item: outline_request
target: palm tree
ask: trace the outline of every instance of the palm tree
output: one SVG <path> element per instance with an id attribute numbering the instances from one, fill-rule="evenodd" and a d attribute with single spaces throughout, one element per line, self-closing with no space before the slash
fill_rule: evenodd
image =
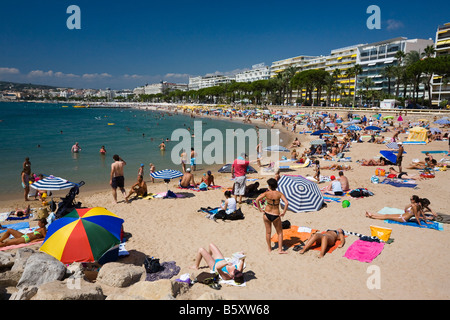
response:
<path id="1" fill-rule="evenodd" d="M 396 68 L 392 65 L 389 65 L 385 67 L 381 74 L 386 78 L 388 79 L 388 95 L 392 94 L 391 93 L 391 78 L 395 76 L 394 73 L 394 68 Z"/>
<path id="2" fill-rule="evenodd" d="M 358 75 L 362 73 L 363 71 L 362 66 L 358 64 L 355 64 L 354 68 L 353 66 L 353 73 L 355 76 L 355 84 L 354 93 L 353 102 L 353 106 L 355 106 L 357 85 L 357 79 Z"/>
<path id="3" fill-rule="evenodd" d="M 423 54 L 422 52 L 422 57 L 429 58 L 433 57 L 436 51 L 435 52 L 435 47 L 432 45 L 428 45 L 424 50 Z"/>
<path id="4" fill-rule="evenodd" d="M 369 88 L 373 86 L 374 84 L 374 83 L 371 78 L 366 78 L 362 81 L 362 85 L 366 90 L 366 97 L 369 97 Z"/>

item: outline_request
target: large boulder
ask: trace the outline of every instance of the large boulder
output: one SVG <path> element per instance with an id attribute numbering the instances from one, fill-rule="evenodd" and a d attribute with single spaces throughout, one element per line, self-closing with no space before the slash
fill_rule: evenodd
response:
<path id="1" fill-rule="evenodd" d="M 36 252 L 29 257 L 26 263 L 22 276 L 17 285 L 18 290 L 19 289 L 27 287 L 39 287 L 43 284 L 57 280 L 62 280 L 66 273 L 66 269 L 63 263 L 51 256 L 45 253 L 41 252 Z"/>
<path id="2" fill-rule="evenodd" d="M 88 282 L 81 278 L 72 279 L 67 279 L 64 281 L 55 281 L 46 283 L 41 285 L 38 290 L 37 293 L 31 300 L 104 300 L 105 298 L 101 286 Z"/>
<path id="3" fill-rule="evenodd" d="M 104 264 L 101 268 L 96 279 L 97 282 L 113 287 L 118 287 L 120 288 L 127 287 L 133 284 L 142 280 L 145 280 L 146 274 L 145 268 L 142 266 L 138 266 L 127 264 L 120 263 L 116 262 L 113 262 Z"/>
<path id="4" fill-rule="evenodd" d="M 138 282 L 126 289 L 122 294 L 118 295 L 111 295 L 107 297 L 107 300 L 122 300 L 126 299 L 143 300 L 171 300 L 175 299 L 179 295 L 185 293 L 189 288 L 189 284 L 184 283 L 165 279 L 153 282 L 147 281 L 142 281 Z"/>

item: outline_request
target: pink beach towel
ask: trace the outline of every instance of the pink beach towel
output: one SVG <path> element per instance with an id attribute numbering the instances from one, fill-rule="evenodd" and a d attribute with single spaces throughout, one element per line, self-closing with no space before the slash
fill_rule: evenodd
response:
<path id="1" fill-rule="evenodd" d="M 344 256 L 345 257 L 352 260 L 357 260 L 362 262 L 366 262 L 370 263 L 381 253 L 384 247 L 384 243 L 372 242 L 360 240 L 356 240 L 347 250 Z"/>

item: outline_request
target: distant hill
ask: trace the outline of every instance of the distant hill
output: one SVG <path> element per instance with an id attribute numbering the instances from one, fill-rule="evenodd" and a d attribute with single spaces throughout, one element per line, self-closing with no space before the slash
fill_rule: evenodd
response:
<path id="1" fill-rule="evenodd" d="M 57 87 L 45 85 L 39 85 L 28 83 L 29 84 L 20 83 L 16 83 L 10 82 L 0 81 L 0 91 L 7 90 L 16 91 L 20 91 L 26 89 L 56 89 Z"/>

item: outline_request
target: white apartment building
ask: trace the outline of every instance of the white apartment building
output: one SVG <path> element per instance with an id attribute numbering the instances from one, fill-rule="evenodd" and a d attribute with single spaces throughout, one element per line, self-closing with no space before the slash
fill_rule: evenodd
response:
<path id="1" fill-rule="evenodd" d="M 446 24 L 439 26 L 436 33 L 435 50 L 435 56 L 437 57 L 446 55 L 450 55 L 450 23 L 446 23 Z M 441 102 L 445 100 L 450 101 L 450 83 L 445 84 L 443 80 L 442 76 L 434 76 L 432 83 L 432 105 L 438 106 Z"/>
<path id="2" fill-rule="evenodd" d="M 369 44 L 358 47 L 357 63 L 361 65 L 363 72 L 358 77 L 356 90 L 357 90 L 363 87 L 361 85 L 365 78 L 371 78 L 374 85 L 369 89 L 387 92 L 388 90 L 388 79 L 382 75 L 382 72 L 387 65 L 398 65 L 398 62 L 395 56 L 398 51 L 402 51 L 406 54 L 413 51 L 423 52 L 426 47 L 433 44 L 433 40 L 417 39 L 409 39 L 402 37 L 396 38 Z M 395 80 L 391 79 L 391 94 L 393 94 L 394 83 Z M 403 96 L 403 90 L 400 90 L 399 95 Z M 419 91 L 419 95 L 423 93 L 423 88 Z"/>
<path id="3" fill-rule="evenodd" d="M 259 63 L 261 64 L 257 64 L 253 65 L 251 70 L 244 71 L 237 74 L 236 75 L 236 82 L 251 82 L 259 80 L 266 80 L 270 78 L 270 68 L 263 63 Z"/>
<path id="4" fill-rule="evenodd" d="M 270 73 L 271 77 L 276 77 L 278 73 L 279 73 L 285 70 L 290 67 L 294 67 L 299 68 L 299 71 L 302 71 L 304 67 L 310 60 L 320 58 L 316 56 L 298 56 L 296 57 L 289 58 L 281 60 L 280 60 L 273 62 L 270 68 Z"/>
<path id="5" fill-rule="evenodd" d="M 189 80 L 189 84 L 188 86 L 189 90 L 198 90 L 204 88 L 212 87 L 217 86 L 223 84 L 230 83 L 236 79 L 235 76 L 214 75 L 212 76 L 206 76 L 190 77 Z"/>

